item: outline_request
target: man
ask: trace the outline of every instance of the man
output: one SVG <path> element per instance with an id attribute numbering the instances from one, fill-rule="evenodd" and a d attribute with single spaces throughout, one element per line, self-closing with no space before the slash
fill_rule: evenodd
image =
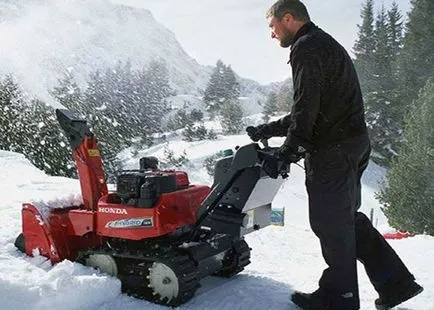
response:
<path id="1" fill-rule="evenodd" d="M 357 211 L 361 203 L 361 176 L 368 164 L 370 151 L 370 143 L 365 123 L 363 101 L 358 79 L 352 62 L 345 49 L 330 36 L 311 22 L 306 7 L 298 0 L 279 0 L 269 10 L 267 14 L 272 38 L 277 39 L 282 47 L 290 47 L 290 64 L 292 68 L 294 93 L 294 103 L 291 113 L 277 121 L 255 127 L 250 126 L 247 130 L 250 137 L 255 141 L 273 136 L 286 136 L 286 140 L 275 155 L 288 162 L 295 162 L 305 157 L 306 185 L 309 198 L 309 217 L 311 228 L 319 239 L 323 256 L 328 266 L 324 271 L 319 281 L 319 289 L 310 294 L 295 292 L 291 297 L 292 301 L 302 309 L 319 310 L 323 309 L 340 310 L 360 309 L 356 263 L 357 259 L 363 263 L 371 282 L 380 296 L 375 302 L 377 309 L 388 309 L 420 293 L 424 289 L 415 282 L 414 278 L 394 251 L 374 227 L 365 215 Z"/>

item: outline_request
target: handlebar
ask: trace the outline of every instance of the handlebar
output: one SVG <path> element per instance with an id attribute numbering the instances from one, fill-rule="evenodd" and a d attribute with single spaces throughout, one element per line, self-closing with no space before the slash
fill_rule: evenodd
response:
<path id="1" fill-rule="evenodd" d="M 273 136 L 266 136 L 258 141 L 265 147 L 260 148 L 258 143 L 258 157 L 261 166 L 264 170 L 266 174 L 273 178 L 277 178 L 280 174 L 283 178 L 287 178 L 290 171 L 290 164 L 276 157 L 275 155 L 277 148 L 270 148 L 267 140 Z M 247 133 L 251 136 L 257 131 L 254 126 L 250 126 L 246 128 Z"/>
<path id="2" fill-rule="evenodd" d="M 278 149 L 277 147 L 268 147 L 268 139 L 263 139 L 260 141 L 265 147 L 257 149 L 259 161 L 260 159 L 260 164 L 265 173 L 272 178 L 278 178 L 279 174 L 283 178 L 287 178 L 290 171 L 290 164 L 278 158 L 275 154 Z"/>
<path id="3" fill-rule="evenodd" d="M 268 138 L 264 138 L 259 141 L 260 142 L 263 144 L 264 148 L 268 148 L 269 147 Z"/>

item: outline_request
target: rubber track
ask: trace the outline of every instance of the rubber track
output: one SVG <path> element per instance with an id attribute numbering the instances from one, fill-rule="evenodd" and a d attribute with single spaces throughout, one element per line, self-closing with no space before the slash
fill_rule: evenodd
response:
<path id="1" fill-rule="evenodd" d="M 113 256 L 121 267 L 120 273 L 118 276 L 122 283 L 122 288 L 123 292 L 138 298 L 147 300 L 155 303 L 173 307 L 181 305 L 191 299 L 194 295 L 199 286 L 199 282 L 197 269 L 193 261 L 186 255 L 180 254 L 173 250 L 168 250 L 151 254 L 145 254 L 138 252 L 131 253 L 124 251 L 121 253 L 117 253 L 111 249 L 105 248 L 100 248 L 92 250 L 90 249 L 79 254 L 82 261 L 88 256 L 92 254 L 104 254 Z M 149 273 L 149 269 L 153 262 L 163 263 L 172 269 L 177 276 L 179 285 L 179 292 L 177 297 L 171 300 L 161 299 L 159 295 L 153 295 L 153 289 L 148 287 L 150 281 L 146 278 Z"/>
<path id="2" fill-rule="evenodd" d="M 216 276 L 229 278 L 240 272 L 244 270 L 244 267 L 250 264 L 250 257 L 251 249 L 245 240 L 238 240 L 233 246 L 231 251 L 231 255 L 227 257 L 227 261 L 226 261 L 229 265 L 228 267 L 224 268 L 220 271 L 215 274 Z M 231 261 L 235 258 L 235 262 Z M 223 263 L 225 264 L 225 260 Z"/>

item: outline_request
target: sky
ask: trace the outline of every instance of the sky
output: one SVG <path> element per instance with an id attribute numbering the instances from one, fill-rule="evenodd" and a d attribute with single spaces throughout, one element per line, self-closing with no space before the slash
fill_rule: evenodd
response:
<path id="1" fill-rule="evenodd" d="M 232 66 L 237 73 L 244 77 L 253 79 L 264 84 L 275 81 L 280 81 L 291 75 L 287 63 L 289 50 L 281 48 L 276 40 L 271 40 L 268 24 L 265 18 L 265 13 L 274 0 L 138 0 L 109 0 L 115 3 L 120 3 L 149 9 L 159 22 L 174 32 L 186 52 L 200 63 L 206 65 L 214 65 L 219 58 Z M 312 20 L 318 25 L 333 36 L 350 52 L 357 37 L 357 25 L 360 21 L 360 11 L 362 0 L 304 0 Z M 410 0 L 395 0 L 402 12 L 407 12 L 410 8 Z M 393 0 L 375 0 L 375 8 L 379 9 L 383 3 L 388 9 Z"/>
<path id="2" fill-rule="evenodd" d="M 77 263 L 65 261 L 53 266 L 43 256 L 27 257 L 16 249 L 13 243 L 16 237 L 21 231 L 21 203 L 32 202 L 39 207 L 48 206 L 59 207 L 77 204 L 80 187 L 77 180 L 48 176 L 33 166 L 23 155 L 4 151 L 0 151 L 0 228 L 0 308 L 18 310 L 42 310 L 51 309 L 74 310 L 166 310 L 167 308 L 121 294 L 121 286 L 119 280 Z M 209 277 L 203 280 L 196 296 L 179 310 L 294 310 L 299 309 L 289 301 L 289 296 L 294 290 L 311 291 L 316 290 L 318 278 L 325 267 L 318 240 L 310 229 L 307 214 L 307 196 L 304 184 L 304 172 L 299 166 L 292 166 L 291 173 L 273 200 L 273 208 L 285 208 L 285 227 L 269 226 L 246 236 L 246 240 L 252 249 L 251 262 L 238 276 L 228 279 Z M 182 141 L 180 135 L 167 145 L 156 145 L 141 151 L 134 157 L 124 153 L 123 160 L 132 168 L 136 168 L 140 157 L 153 155 L 162 158 L 166 146 L 178 157 L 185 151 L 191 163 L 185 168 L 192 183 L 211 185 L 211 179 L 202 166 L 204 158 L 218 151 L 249 143 L 249 139 L 245 134 L 233 136 L 220 136 L 218 140 L 191 142 Z M 410 310 L 434 310 L 434 237 L 420 235 L 411 238 L 389 241 L 419 282 L 425 289 L 423 293 L 398 308 Z M 365 173 L 363 180 L 362 209 L 366 214 L 374 208 L 379 229 L 385 226 L 385 219 L 374 196 L 378 179 L 384 174 L 384 170 L 371 163 Z M 374 301 L 377 295 L 359 263 L 359 282 L 362 310 L 375 310 Z M 270 146 L 278 146 L 284 138 L 272 138 Z M 256 121 L 262 121 L 259 114 Z"/>

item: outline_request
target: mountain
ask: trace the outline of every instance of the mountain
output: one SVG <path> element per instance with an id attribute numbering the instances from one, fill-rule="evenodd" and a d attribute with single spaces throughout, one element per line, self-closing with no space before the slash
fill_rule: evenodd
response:
<path id="1" fill-rule="evenodd" d="M 13 1 L 7 0 L 0 3 L 0 73 L 14 73 L 29 92 L 45 100 L 50 100 L 47 90 L 55 85 L 66 70 L 71 71 L 83 86 L 89 73 L 99 68 L 115 65 L 119 60 L 130 61 L 135 68 L 145 67 L 153 59 L 163 59 L 167 64 L 173 88 L 180 94 L 199 96 L 203 93 L 212 70 L 212 66 L 203 66 L 185 52 L 173 33 L 155 19 L 149 10 L 116 4 L 103 0 L 21 0 Z M 262 101 L 270 88 L 274 89 L 276 85 L 268 87 L 253 81 L 240 78 L 243 97 L 251 98 L 245 106 Z M 250 107 L 253 113 L 258 111 Z"/>
<path id="2" fill-rule="evenodd" d="M 280 81 L 289 76 L 290 72 L 287 63 L 289 51 L 280 47 L 277 41 L 270 38 L 270 33 L 265 15 L 266 11 L 275 1 L 271 0 L 221 0 L 217 1 L 207 0 L 111 0 L 109 1 L 150 9 L 157 20 L 164 21 L 165 26 L 174 31 L 188 53 L 197 59 L 200 63 L 213 64 L 217 58 L 222 58 L 225 62 L 233 64 L 234 68 L 242 75 L 266 83 L 270 81 Z M 302 2 L 306 4 L 313 21 L 319 26 L 332 35 L 350 52 L 357 37 L 357 25 L 360 21 L 360 10 L 363 0 L 342 0 L 322 1 L 308 0 Z M 380 9 L 383 4 L 387 10 L 393 1 L 397 3 L 404 14 L 410 10 L 410 0 L 376 0 L 375 5 L 376 9 Z M 209 49 L 209 42 L 213 44 L 213 48 Z M 208 39 L 211 32 L 212 40 Z"/>

